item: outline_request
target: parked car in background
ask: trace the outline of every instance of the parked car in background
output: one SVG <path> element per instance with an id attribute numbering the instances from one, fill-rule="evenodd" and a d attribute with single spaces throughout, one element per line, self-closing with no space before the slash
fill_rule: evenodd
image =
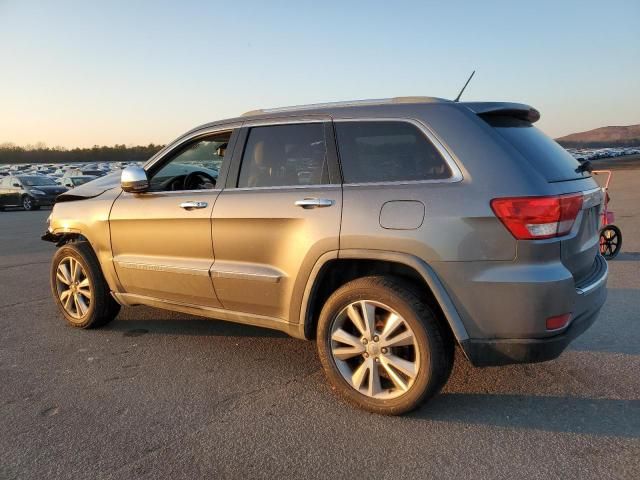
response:
<path id="1" fill-rule="evenodd" d="M 52 179 L 43 175 L 13 175 L 5 177 L 0 180 L 0 210 L 9 207 L 22 207 L 26 210 L 36 210 L 43 206 L 53 205 L 57 196 L 67 191 L 67 188 L 59 185 Z"/>
<path id="2" fill-rule="evenodd" d="M 88 176 L 99 177 L 104 176 L 107 172 L 97 169 L 78 168 L 74 167 L 69 169 L 64 172 L 63 177 L 71 177 Z"/>
<path id="3" fill-rule="evenodd" d="M 68 189 L 72 189 L 79 186 L 84 184 L 99 177 L 89 175 L 85 175 L 81 176 L 70 176 L 59 179 L 60 184 Z"/>
<path id="4" fill-rule="evenodd" d="M 67 323 L 78 328 L 98 327 L 113 320 L 122 306 L 145 305 L 281 330 L 300 339 L 316 339 L 319 359 L 334 390 L 350 402 L 372 412 L 395 415 L 411 410 L 439 391 L 450 376 L 456 343 L 473 366 L 489 366 L 546 361 L 558 357 L 570 342 L 593 324 L 606 298 L 607 264 L 599 252 L 598 216 L 603 194 L 596 183 L 572 156 L 534 126 L 540 113 L 528 105 L 494 102 L 453 102 L 435 98 L 414 97 L 262 110 L 195 128 L 160 151 L 143 168 L 133 167 L 83 185 L 57 199 L 44 239 L 58 244 L 50 272 L 52 294 Z"/>

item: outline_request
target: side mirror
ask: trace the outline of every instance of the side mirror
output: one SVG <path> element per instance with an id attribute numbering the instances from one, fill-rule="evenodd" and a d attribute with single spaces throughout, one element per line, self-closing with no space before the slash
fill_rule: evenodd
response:
<path id="1" fill-rule="evenodd" d="M 128 167 L 123 170 L 121 176 L 121 187 L 125 192 L 140 193 L 147 191 L 149 187 L 149 181 L 144 169 L 136 166 Z"/>

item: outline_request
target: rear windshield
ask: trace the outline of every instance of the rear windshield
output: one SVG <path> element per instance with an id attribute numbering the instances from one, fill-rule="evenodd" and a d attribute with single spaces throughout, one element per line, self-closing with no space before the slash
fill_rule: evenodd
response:
<path id="1" fill-rule="evenodd" d="M 485 116 L 484 119 L 504 138 L 521 153 L 524 158 L 550 182 L 564 181 L 590 177 L 589 172 L 577 173 L 576 169 L 580 164 L 577 160 L 555 141 L 543 133 L 529 122 L 511 117 L 491 116 Z"/>

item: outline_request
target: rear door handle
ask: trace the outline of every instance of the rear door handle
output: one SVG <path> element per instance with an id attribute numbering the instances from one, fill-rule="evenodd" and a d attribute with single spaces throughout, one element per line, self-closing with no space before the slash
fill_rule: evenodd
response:
<path id="1" fill-rule="evenodd" d="M 319 208 L 330 207 L 335 203 L 334 200 L 329 199 L 315 198 L 306 198 L 304 199 L 295 201 L 295 205 L 301 207 L 305 209 Z"/>
<path id="2" fill-rule="evenodd" d="M 180 204 L 180 207 L 187 210 L 198 209 L 206 208 L 209 204 L 206 202 L 192 201 L 188 201 Z"/>

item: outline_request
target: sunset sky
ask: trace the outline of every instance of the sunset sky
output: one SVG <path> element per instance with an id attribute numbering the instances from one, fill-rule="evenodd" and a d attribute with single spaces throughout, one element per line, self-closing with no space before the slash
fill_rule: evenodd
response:
<path id="1" fill-rule="evenodd" d="M 552 137 L 607 125 L 640 124 L 640 1 L 574 1 L 496 2 L 308 1 L 274 2 L 54 1 L 0 0 L 0 142 L 72 146 L 166 143 L 197 124 L 233 116 L 256 108 L 352 99 L 421 95 L 454 98 L 472 69 L 478 71 L 462 99 L 518 101 L 531 104 L 543 112 L 539 126 Z"/>

